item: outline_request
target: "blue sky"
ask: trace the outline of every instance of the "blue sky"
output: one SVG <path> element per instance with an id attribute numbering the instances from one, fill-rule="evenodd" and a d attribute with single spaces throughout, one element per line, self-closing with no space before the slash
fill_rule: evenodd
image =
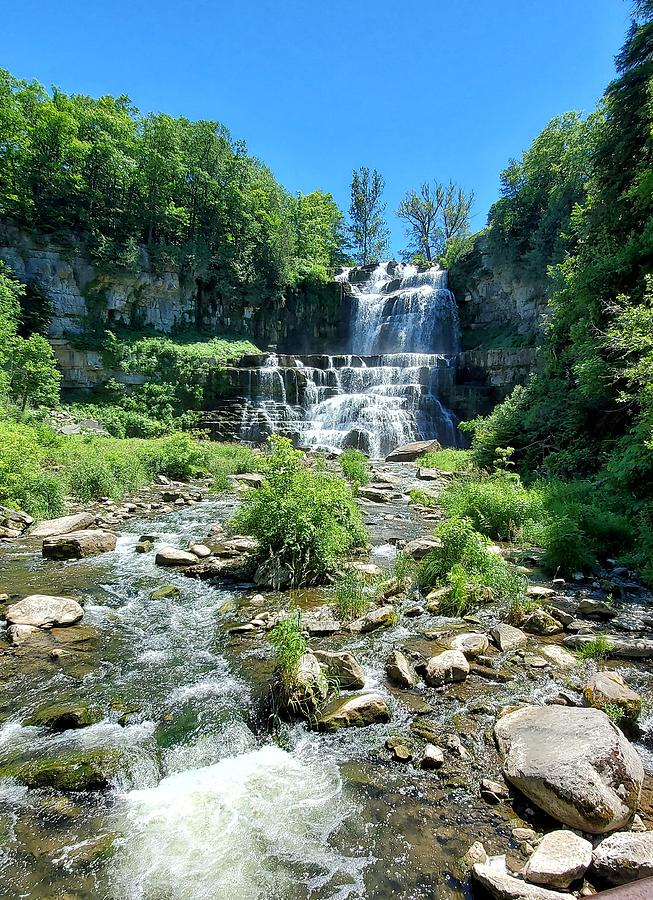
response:
<path id="1" fill-rule="evenodd" d="M 352 168 L 362 164 L 378 168 L 386 179 L 387 212 L 391 215 L 405 190 L 427 179 L 454 180 L 476 193 L 473 229 L 483 227 L 490 204 L 498 196 L 498 175 L 509 159 L 520 154 L 551 117 L 570 109 L 590 112 L 614 72 L 614 56 L 622 43 L 629 20 L 629 4 L 623 0 L 304 0 L 240 0 L 103 0 L 21 0 L 4 16 L 0 42 L 0 64 L 19 76 L 70 91 L 94 95 L 127 93 L 142 111 L 163 111 L 192 118 L 219 119 L 270 167 L 289 191 L 328 190 L 346 209 Z M 404 247 L 403 227 L 389 214 L 394 252 Z"/>

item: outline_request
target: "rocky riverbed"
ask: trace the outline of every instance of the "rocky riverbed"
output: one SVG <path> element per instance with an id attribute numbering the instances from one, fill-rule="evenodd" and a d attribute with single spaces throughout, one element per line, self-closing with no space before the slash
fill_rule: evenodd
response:
<path id="1" fill-rule="evenodd" d="M 463 621 L 437 615 L 437 605 L 416 595 L 392 594 L 371 611 L 372 623 L 354 629 L 336 621 L 331 588 L 278 592 L 233 578 L 249 547 L 227 531 L 240 491 L 257 488 L 244 477 L 233 494 L 214 498 L 206 485 L 161 484 L 119 505 L 108 501 L 80 511 L 61 535 L 14 519 L 0 549 L 2 607 L 7 626 L 0 632 L 0 868 L 8 896 L 43 898 L 334 898 L 339 897 L 458 898 L 486 889 L 496 896 L 511 896 L 518 871 L 520 896 L 547 897 L 614 883 L 630 869 L 643 876 L 653 827 L 653 598 L 627 571 L 614 568 L 593 581 L 549 582 L 537 570 L 537 552 L 522 552 L 517 562 L 527 570 L 537 616 L 511 631 L 501 607 L 489 603 Z M 330 708 L 319 731 L 299 720 L 270 727 L 265 701 L 273 664 L 267 632 L 292 601 L 300 607 L 318 665 L 346 667 L 339 708 Z M 438 507 L 410 504 L 407 492 L 416 485 L 436 497 L 449 474 L 421 471 L 410 461 L 376 464 L 374 482 L 359 495 L 373 549 L 360 565 L 390 570 L 399 547 L 419 556 L 440 516 Z M 582 662 L 574 650 L 599 630 L 610 632 L 611 657 L 604 663 Z M 601 700 L 633 710 L 627 737 L 587 703 Z M 575 845 L 562 835 L 563 854 L 554 837 L 565 826 L 584 832 Z M 362 725 L 360 708 L 375 708 Z M 562 787 L 556 780 L 565 761 Z"/>

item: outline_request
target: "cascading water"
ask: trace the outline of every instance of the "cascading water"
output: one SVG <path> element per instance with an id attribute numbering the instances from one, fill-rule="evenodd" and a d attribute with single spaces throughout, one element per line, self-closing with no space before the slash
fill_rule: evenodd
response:
<path id="1" fill-rule="evenodd" d="M 460 438 L 455 417 L 438 399 L 454 379 L 453 359 L 458 351 L 459 331 L 455 300 L 446 285 L 446 271 L 435 267 L 420 272 L 417 267 L 385 262 L 370 271 L 346 268 L 337 278 L 346 285 L 352 301 L 350 355 L 340 356 L 268 357 L 265 365 L 256 370 L 255 381 L 243 410 L 240 433 L 241 440 L 259 441 L 274 431 L 290 435 L 299 446 L 334 449 L 359 448 L 375 458 L 385 455 L 397 446 L 418 439 L 436 438 L 445 446 L 459 446 Z"/>

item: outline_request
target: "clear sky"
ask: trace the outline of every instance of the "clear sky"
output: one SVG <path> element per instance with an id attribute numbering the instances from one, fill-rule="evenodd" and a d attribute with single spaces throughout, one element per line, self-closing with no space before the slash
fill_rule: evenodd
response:
<path id="1" fill-rule="evenodd" d="M 403 227 L 392 214 L 405 190 L 431 178 L 456 181 L 476 193 L 473 229 L 484 226 L 489 206 L 498 195 L 499 173 L 511 157 L 519 156 L 550 118 L 570 109 L 590 112 L 614 72 L 614 58 L 627 30 L 630 4 L 622 0 L 309 0 L 61 0 L 19 0 L 6 11 L 0 36 L 0 63 L 16 76 L 88 95 L 127 93 L 140 109 L 221 121 L 272 169 L 278 179 L 291 191 L 327 190 L 346 210 L 351 169 L 362 164 L 378 168 L 387 181 L 386 197 L 395 253 L 404 246 Z"/>

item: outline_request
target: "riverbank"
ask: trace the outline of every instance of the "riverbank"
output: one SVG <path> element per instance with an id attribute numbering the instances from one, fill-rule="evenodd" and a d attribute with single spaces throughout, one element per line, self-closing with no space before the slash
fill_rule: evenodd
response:
<path id="1" fill-rule="evenodd" d="M 568 624 L 549 636 L 525 632 L 518 647 L 500 649 L 490 636 L 507 613 L 503 604 L 483 603 L 463 620 L 441 615 L 418 594 L 396 594 L 390 599 L 397 621 L 369 632 L 324 628 L 319 608 L 337 609 L 332 586 L 277 592 L 222 579 L 199 580 L 155 562 L 165 545 L 184 550 L 205 543 L 216 559 L 230 536 L 228 523 L 239 503 L 239 494 L 210 495 L 204 482 L 158 486 L 110 511 L 117 550 L 65 563 L 42 559 L 40 541 L 21 535 L 2 547 L 4 610 L 28 594 L 60 594 L 83 604 L 82 622 L 40 633 L 38 643 L 11 647 L 2 632 L 0 766 L 101 751 L 117 761 L 106 790 L 72 793 L 22 787 L 20 779 L 1 781 L 4 804 L 0 819 L 7 838 L 0 865 L 18 895 L 76 897 L 233 896 L 459 898 L 470 892 L 470 865 L 460 860 L 476 840 L 491 854 L 508 853 L 509 868 L 523 867 L 539 837 L 557 825 L 504 779 L 492 729 L 507 708 L 525 705 L 573 710 L 582 702 L 582 690 L 597 670 L 616 671 L 645 700 L 638 733 L 631 735 L 647 772 L 639 812 L 644 825 L 652 829 L 653 763 L 650 713 L 653 683 L 647 659 L 582 660 L 569 643 L 580 634 L 607 631 L 624 643 L 651 641 L 651 594 L 625 571 L 563 583 L 546 578 L 526 551 L 520 551 L 532 598 L 564 617 Z M 300 608 L 311 651 L 352 654 L 363 670 L 364 692 L 380 695 L 391 713 L 389 722 L 319 734 L 297 720 L 271 730 L 264 702 L 274 665 L 268 626 L 294 603 Z M 357 498 L 371 540 L 371 553 L 359 560 L 392 577 L 397 551 L 416 539 L 430 538 L 443 513 L 437 498 L 454 474 L 420 470 L 416 463 L 374 463 L 371 481 Z M 436 687 L 422 681 L 402 688 L 385 672 L 389 654 L 399 650 L 414 668 L 450 649 L 455 640 L 471 633 L 486 647 L 470 664 L 465 680 Z M 58 730 L 42 711 L 55 705 L 90 709 L 91 724 Z M 427 743 L 441 750 L 443 764 L 431 770 L 420 767 Z M 611 590 L 609 627 L 590 611 Z M 162 499 L 176 490 L 189 496 L 182 505 Z M 411 492 L 432 497 L 432 506 L 411 502 Z M 145 553 L 135 550 L 143 537 L 152 539 Z M 107 526 L 104 503 L 92 508 Z M 496 781 L 495 795 L 482 780 Z"/>

